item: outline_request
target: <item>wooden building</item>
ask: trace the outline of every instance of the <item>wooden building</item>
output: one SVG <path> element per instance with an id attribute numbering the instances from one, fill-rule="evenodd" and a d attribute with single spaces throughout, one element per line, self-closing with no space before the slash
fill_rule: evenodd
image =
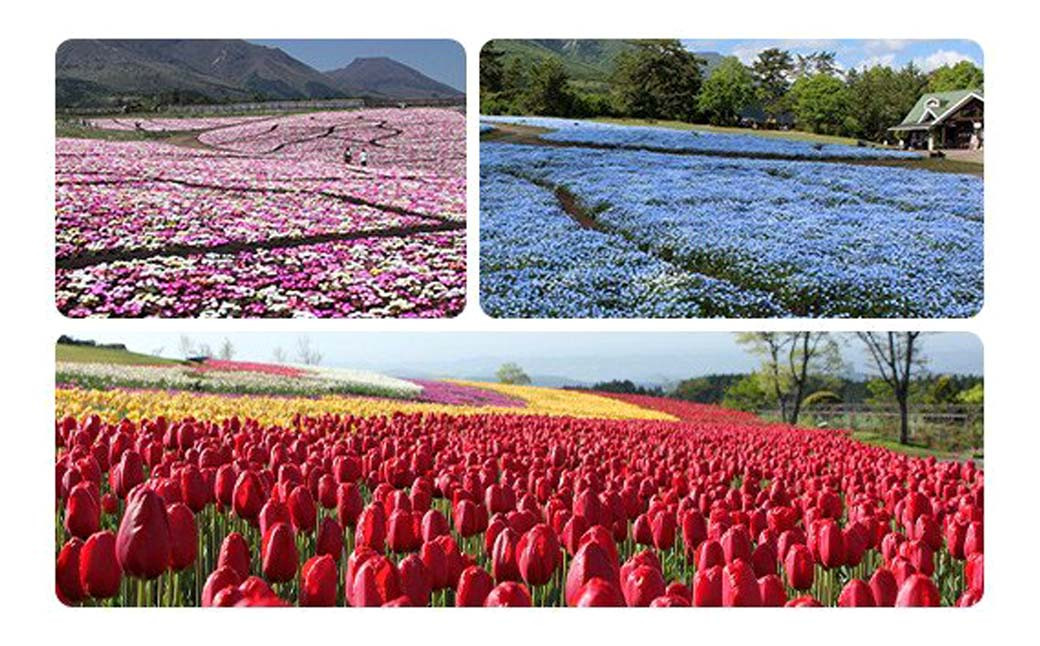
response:
<path id="1" fill-rule="evenodd" d="M 940 149 L 978 149 L 982 147 L 984 136 L 984 99 L 982 90 L 968 89 L 923 94 L 900 124 L 888 129 L 898 138 L 902 148 L 935 150 Z"/>

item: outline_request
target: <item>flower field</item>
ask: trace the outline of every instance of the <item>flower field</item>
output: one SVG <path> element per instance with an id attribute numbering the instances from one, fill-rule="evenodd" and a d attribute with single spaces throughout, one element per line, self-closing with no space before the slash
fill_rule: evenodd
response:
<path id="1" fill-rule="evenodd" d="M 56 592 L 65 604 L 91 606 L 857 606 L 973 605 L 983 593 L 983 471 L 972 463 L 921 459 L 852 441 L 846 432 L 770 424 L 746 413 L 658 398 L 454 381 L 421 383 L 415 400 L 327 395 L 308 398 L 62 386 L 56 391 L 55 444 Z M 259 364 L 213 365 L 208 371 L 300 379 L 300 373 Z"/>
<path id="2" fill-rule="evenodd" d="M 456 314 L 463 306 L 465 269 L 465 155 L 463 114 L 448 110 L 410 109 L 325 112 L 261 118 L 153 119 L 141 122 L 141 129 L 157 132 L 191 131 L 188 146 L 159 141 L 107 141 L 99 139 L 59 139 L 57 143 L 56 216 L 57 305 L 68 316 L 265 317 L 442 317 Z M 351 165 L 342 160 L 348 146 L 355 150 Z M 361 150 L 367 154 L 367 166 L 358 165 Z"/>
<path id="3" fill-rule="evenodd" d="M 983 181 L 976 176 L 858 163 L 762 158 L 741 143 L 721 154 L 673 154 L 604 143 L 602 148 L 524 145 L 486 140 L 481 149 L 481 303 L 495 317 L 968 317 L 981 309 L 983 289 Z M 642 138 L 644 129 L 581 126 L 576 130 L 597 137 L 603 132 Z M 731 135 L 697 135 L 662 128 L 653 137 L 735 137 Z M 743 135 L 770 145 L 813 147 L 808 144 Z M 570 136 L 565 128 L 540 137 Z"/>

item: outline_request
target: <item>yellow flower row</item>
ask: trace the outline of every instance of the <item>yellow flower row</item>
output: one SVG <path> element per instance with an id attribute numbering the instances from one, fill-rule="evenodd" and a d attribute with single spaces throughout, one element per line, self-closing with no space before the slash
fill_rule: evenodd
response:
<path id="1" fill-rule="evenodd" d="M 252 395 L 232 396 L 204 393 L 159 391 L 60 389 L 56 390 L 56 414 L 59 418 L 69 415 L 79 418 L 95 413 L 107 421 L 115 422 L 125 417 L 134 420 L 162 415 L 173 420 L 187 418 L 219 420 L 234 416 L 253 418 L 266 425 L 289 425 L 294 415 L 317 416 L 327 414 L 350 415 L 365 417 L 403 413 L 445 413 L 458 415 L 495 414 L 539 415 L 610 419 L 645 419 L 676 420 L 667 414 L 592 394 L 544 388 L 469 383 L 473 385 L 498 391 L 526 401 L 528 405 L 523 408 L 461 406 L 360 397 L 326 396 L 316 398 Z"/>

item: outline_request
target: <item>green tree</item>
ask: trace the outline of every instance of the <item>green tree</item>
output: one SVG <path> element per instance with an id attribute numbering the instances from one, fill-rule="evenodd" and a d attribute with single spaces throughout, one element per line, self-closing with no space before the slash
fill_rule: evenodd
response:
<path id="1" fill-rule="evenodd" d="M 761 373 L 752 373 L 745 376 L 731 385 L 726 389 L 721 403 L 725 407 L 739 410 L 752 411 L 758 411 L 768 407 L 772 399 L 771 395 L 763 381 Z"/>
<path id="2" fill-rule="evenodd" d="M 568 78 L 562 63 L 555 59 L 545 58 L 538 62 L 532 69 L 528 79 L 527 87 L 521 96 L 521 105 L 526 113 L 539 115 L 562 116 L 570 116 L 576 99 L 569 87 Z"/>
<path id="3" fill-rule="evenodd" d="M 783 110 L 782 103 L 790 85 L 790 79 L 793 73 L 794 65 L 791 54 L 787 51 L 776 48 L 769 48 L 759 53 L 752 65 L 751 72 L 754 79 L 759 98 L 767 112 L 775 115 Z"/>
<path id="4" fill-rule="evenodd" d="M 951 66 L 946 65 L 935 70 L 929 75 L 928 92 L 936 92 L 967 89 L 982 89 L 984 80 L 983 70 L 970 61 L 961 61 Z"/>
<path id="5" fill-rule="evenodd" d="M 633 40 L 634 48 L 618 56 L 612 81 L 620 110 L 628 116 L 643 118 L 691 121 L 696 117 L 697 99 L 702 80 L 701 66 L 703 61 L 690 52 L 677 40 Z"/>
<path id="6" fill-rule="evenodd" d="M 925 365 L 918 342 L 921 332 L 890 332 L 884 333 L 864 332 L 856 333 L 865 346 L 873 362 L 879 377 L 886 385 L 899 406 L 900 418 L 899 443 L 906 445 L 909 440 L 909 409 L 911 389 L 915 372 Z"/>
<path id="7" fill-rule="evenodd" d="M 502 59 L 505 53 L 495 47 L 494 41 L 488 41 L 480 51 L 479 58 L 479 77 L 481 93 L 494 93 L 502 90 L 504 71 Z"/>
<path id="8" fill-rule="evenodd" d="M 725 57 L 704 83 L 698 99 L 698 108 L 710 123 L 718 125 L 732 125 L 738 121 L 740 112 L 755 101 L 756 96 L 754 79 L 750 71 L 735 57 Z"/>
<path id="9" fill-rule="evenodd" d="M 800 78 L 793 85 L 790 92 L 791 107 L 799 128 L 816 133 L 835 134 L 841 131 L 845 124 L 849 102 L 848 89 L 842 80 L 826 74 L 818 74 L 813 76 Z"/>
<path id="10" fill-rule="evenodd" d="M 496 373 L 496 377 L 500 383 L 519 385 L 526 385 L 531 383 L 531 379 L 519 365 L 513 362 L 507 362 L 499 367 Z"/>
<path id="11" fill-rule="evenodd" d="M 847 134 L 872 141 L 882 141 L 886 136 L 888 127 L 898 124 L 914 105 L 927 85 L 927 78 L 911 63 L 897 71 L 885 66 L 877 66 L 863 70 L 850 70 L 846 79 L 848 90 L 848 118 L 844 121 L 850 128 Z"/>
<path id="12" fill-rule="evenodd" d="M 759 332 L 737 334 L 737 342 L 752 354 L 761 358 L 762 364 L 757 373 L 759 382 L 771 395 L 773 402 L 780 410 L 782 419 L 791 424 L 797 424 L 803 403 L 812 384 L 820 376 L 828 376 L 838 373 L 843 365 L 839 346 L 829 334 L 822 332 Z"/>
<path id="13" fill-rule="evenodd" d="M 980 381 L 969 388 L 958 393 L 957 397 L 957 401 L 964 404 L 977 405 L 983 405 L 984 401 L 984 384 Z"/>

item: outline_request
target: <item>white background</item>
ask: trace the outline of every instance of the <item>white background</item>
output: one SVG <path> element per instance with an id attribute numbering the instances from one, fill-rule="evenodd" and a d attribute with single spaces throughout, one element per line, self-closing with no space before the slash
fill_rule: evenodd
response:
<path id="1" fill-rule="evenodd" d="M 2 84 L 4 89 L 2 250 L 6 339 L 0 449 L 2 485 L 0 492 L 0 600 L 8 640 L 49 638 L 77 644 L 122 642 L 183 645 L 203 638 L 207 642 L 401 643 L 460 642 L 504 643 L 613 641 L 638 645 L 667 639 L 685 643 L 801 643 L 807 640 L 841 644 L 921 643 L 953 638 L 952 644 L 994 638 L 1017 628 L 1033 631 L 1037 589 L 1037 410 L 1035 400 L 1036 202 L 1037 87 L 1035 18 L 996 2 L 755 2 L 547 2 L 541 1 L 468 3 L 394 0 L 358 2 L 84 2 L 55 4 L 38 1 L 6 4 Z M 81 610 L 62 608 L 53 595 L 53 344 L 60 332 L 88 338 L 92 331 L 283 331 L 432 330 L 659 331 L 794 329 L 806 327 L 831 330 L 890 329 L 958 330 L 977 333 L 985 344 L 987 388 L 987 592 L 980 605 L 970 610 L 767 610 L 613 611 L 299 610 L 295 611 Z M 986 303 L 981 314 L 970 320 L 922 321 L 490 321 L 476 308 L 477 194 L 477 54 L 482 43 L 494 37 L 865 38 L 972 38 L 983 46 L 988 104 L 986 190 Z M 442 321 L 73 321 L 62 318 L 53 306 L 53 134 L 54 50 L 62 40 L 73 37 L 356 38 L 456 38 L 467 50 L 469 121 L 470 306 L 458 319 Z"/>

